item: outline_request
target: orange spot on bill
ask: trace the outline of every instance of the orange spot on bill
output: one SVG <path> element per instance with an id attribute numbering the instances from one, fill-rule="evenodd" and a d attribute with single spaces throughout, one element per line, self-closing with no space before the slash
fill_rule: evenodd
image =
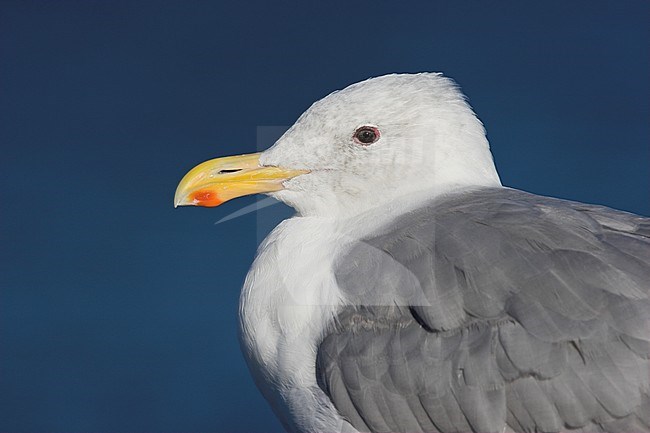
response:
<path id="1" fill-rule="evenodd" d="M 219 205 L 224 202 L 218 198 L 217 194 L 213 191 L 207 190 L 200 190 L 192 193 L 191 198 L 194 203 L 198 206 L 210 207 L 214 207 Z"/>

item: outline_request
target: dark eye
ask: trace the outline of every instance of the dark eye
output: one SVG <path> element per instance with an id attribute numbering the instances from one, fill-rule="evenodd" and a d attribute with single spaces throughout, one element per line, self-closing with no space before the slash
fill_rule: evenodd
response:
<path id="1" fill-rule="evenodd" d="M 380 137 L 380 132 L 376 127 L 372 126 L 362 126 L 357 129 L 353 135 L 353 139 L 355 143 L 363 145 L 369 145 L 374 143 L 378 141 Z"/>

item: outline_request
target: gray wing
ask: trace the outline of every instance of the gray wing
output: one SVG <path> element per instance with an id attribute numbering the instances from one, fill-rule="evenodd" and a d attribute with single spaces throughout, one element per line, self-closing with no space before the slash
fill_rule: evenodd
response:
<path id="1" fill-rule="evenodd" d="M 337 261 L 336 278 L 350 305 L 342 310 L 326 334 L 318 350 L 317 371 L 318 382 L 341 414 L 361 432 L 501 432 L 507 426 L 510 430 L 530 432 L 587 431 L 650 431 L 650 219 L 606 208 L 538 196 L 509 188 L 477 190 L 425 206 L 398 218 L 373 237 L 353 244 Z"/>

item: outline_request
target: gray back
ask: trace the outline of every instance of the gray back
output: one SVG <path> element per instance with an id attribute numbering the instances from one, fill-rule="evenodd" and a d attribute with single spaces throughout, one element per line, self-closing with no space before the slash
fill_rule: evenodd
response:
<path id="1" fill-rule="evenodd" d="M 350 306 L 343 308 L 319 347 L 317 373 L 320 386 L 330 396 L 339 412 L 361 432 L 500 432 L 506 425 L 514 431 L 650 431 L 650 219 L 611 209 L 539 196 L 506 188 L 480 189 L 434 202 L 401 216 L 375 235 L 354 244 L 337 260 L 336 279 Z"/>

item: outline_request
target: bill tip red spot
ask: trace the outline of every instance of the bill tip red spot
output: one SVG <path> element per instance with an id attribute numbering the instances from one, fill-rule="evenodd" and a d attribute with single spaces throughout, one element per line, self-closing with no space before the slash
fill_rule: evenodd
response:
<path id="1" fill-rule="evenodd" d="M 191 198 L 195 205 L 200 206 L 209 207 L 213 207 L 217 206 L 222 203 L 222 202 L 214 191 L 206 190 L 199 190 L 192 194 Z"/>

